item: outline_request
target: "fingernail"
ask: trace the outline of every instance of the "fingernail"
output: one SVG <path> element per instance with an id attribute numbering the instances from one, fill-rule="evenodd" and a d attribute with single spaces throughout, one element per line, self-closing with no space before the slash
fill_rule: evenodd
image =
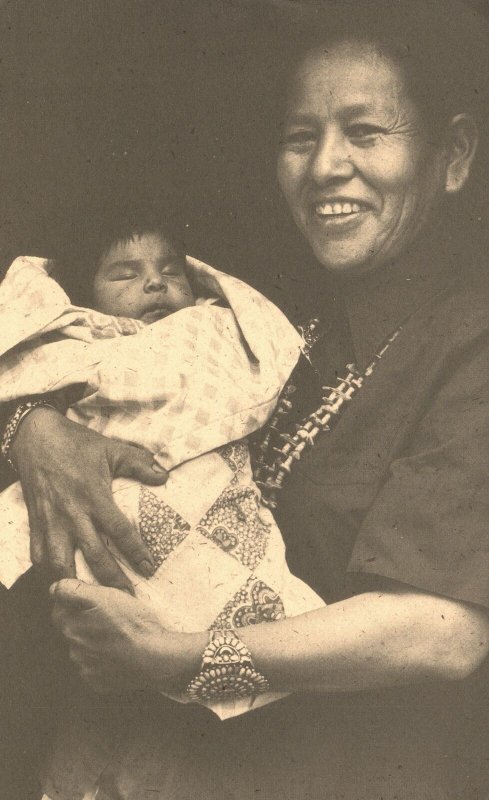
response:
<path id="1" fill-rule="evenodd" d="M 140 571 L 143 576 L 148 578 L 153 576 L 155 571 L 155 567 L 147 560 L 142 561 L 139 566 L 140 567 Z"/>
<path id="2" fill-rule="evenodd" d="M 167 471 L 156 462 L 153 462 L 152 466 L 152 470 L 157 473 L 161 474 L 165 474 Z"/>

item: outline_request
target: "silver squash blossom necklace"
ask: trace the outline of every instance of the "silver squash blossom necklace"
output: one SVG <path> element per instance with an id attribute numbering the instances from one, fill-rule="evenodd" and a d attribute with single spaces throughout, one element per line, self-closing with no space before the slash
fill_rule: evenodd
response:
<path id="1" fill-rule="evenodd" d="M 255 467 L 255 480 L 261 491 L 263 504 L 270 509 L 277 508 L 279 494 L 295 463 L 300 460 L 305 451 L 313 447 L 319 434 L 332 429 L 348 404 L 374 370 L 401 331 L 399 327 L 395 332 L 386 339 L 372 361 L 363 373 L 359 372 L 354 364 L 346 364 L 346 377 L 337 379 L 337 387 L 321 386 L 323 392 L 321 405 L 296 425 L 296 432 L 292 435 L 283 431 L 292 408 L 291 395 L 295 394 L 297 387 L 290 381 L 282 392 L 275 412 L 265 429 L 265 435 L 259 447 Z M 302 353 L 309 360 L 310 349 L 324 336 L 318 319 L 313 319 L 306 325 L 299 328 L 303 341 Z"/>

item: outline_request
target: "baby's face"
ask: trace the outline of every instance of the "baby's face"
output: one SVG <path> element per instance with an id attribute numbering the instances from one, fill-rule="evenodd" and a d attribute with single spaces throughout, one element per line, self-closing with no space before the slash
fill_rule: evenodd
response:
<path id="1" fill-rule="evenodd" d="M 185 262 L 184 257 L 178 254 L 173 245 L 159 234 L 148 233 L 113 245 L 102 259 L 94 281 L 93 292 L 93 304 L 95 309 L 110 315 L 127 317 L 141 320 L 148 324 L 167 316 L 180 309 L 195 305 L 195 300 L 184 269 Z"/>

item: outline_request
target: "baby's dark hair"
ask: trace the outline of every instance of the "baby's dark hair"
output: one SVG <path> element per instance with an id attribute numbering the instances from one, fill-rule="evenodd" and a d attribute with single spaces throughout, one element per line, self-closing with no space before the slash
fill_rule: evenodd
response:
<path id="1" fill-rule="evenodd" d="M 54 275 L 74 305 L 91 307 L 94 280 L 102 259 L 115 244 L 128 242 L 145 234 L 158 234 L 174 247 L 177 254 L 185 260 L 186 250 L 183 235 L 184 227 L 174 210 L 161 202 L 148 201 L 131 204 L 127 203 L 121 204 L 110 203 L 103 207 L 99 204 L 93 204 L 73 215 L 73 224 L 65 242 L 61 243 L 56 254 L 56 269 Z M 195 290 L 191 276 L 188 275 L 191 288 Z"/>

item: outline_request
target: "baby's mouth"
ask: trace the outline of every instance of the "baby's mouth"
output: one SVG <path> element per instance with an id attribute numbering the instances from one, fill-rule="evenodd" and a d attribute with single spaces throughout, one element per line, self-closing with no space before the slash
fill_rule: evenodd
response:
<path id="1" fill-rule="evenodd" d="M 163 318 L 167 316 L 170 312 L 167 307 L 157 306 L 153 306 L 153 307 L 145 311 L 142 315 L 141 319 L 146 322 L 153 322 Z"/>

